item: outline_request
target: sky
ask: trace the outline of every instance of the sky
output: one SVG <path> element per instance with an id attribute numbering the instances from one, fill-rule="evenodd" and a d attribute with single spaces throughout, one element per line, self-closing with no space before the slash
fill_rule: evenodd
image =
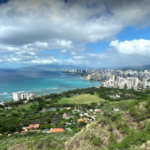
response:
<path id="1" fill-rule="evenodd" d="M 146 65 L 150 64 L 150 0 L 73 0 L 0 0 L 0 68 L 5 67 L 19 67 L 50 64 L 69 65 L 96 67 L 104 67 L 125 66 Z"/>

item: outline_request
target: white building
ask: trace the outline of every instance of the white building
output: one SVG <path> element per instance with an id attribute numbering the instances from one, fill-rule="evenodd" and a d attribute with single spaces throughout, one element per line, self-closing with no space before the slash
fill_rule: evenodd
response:
<path id="1" fill-rule="evenodd" d="M 27 99 L 28 95 L 28 93 L 22 93 L 21 95 L 21 99 Z"/>
<path id="2" fill-rule="evenodd" d="M 139 82 L 139 79 L 138 78 L 134 78 L 133 81 L 133 86 L 137 87 Z"/>
<path id="3" fill-rule="evenodd" d="M 20 97 L 18 93 L 13 93 L 13 100 L 16 101 L 20 100 Z"/>
<path id="4" fill-rule="evenodd" d="M 116 76 L 112 75 L 110 76 L 110 80 L 115 81 L 115 77 Z"/>
<path id="5" fill-rule="evenodd" d="M 147 79 L 144 78 L 143 81 L 143 88 L 146 88 L 147 84 Z"/>
<path id="6" fill-rule="evenodd" d="M 27 100 L 31 100 L 35 98 L 35 95 L 31 93 L 27 96 Z"/>

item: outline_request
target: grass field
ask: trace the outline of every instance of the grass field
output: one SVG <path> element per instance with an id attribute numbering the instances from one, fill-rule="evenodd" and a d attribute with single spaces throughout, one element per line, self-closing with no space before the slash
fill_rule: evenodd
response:
<path id="1" fill-rule="evenodd" d="M 129 102 L 137 101 L 132 99 L 128 99 L 126 100 L 114 101 L 110 102 L 112 101 L 108 102 L 111 104 L 115 104 L 116 102 L 116 104 L 122 102 L 131 103 Z"/>
<path id="2" fill-rule="evenodd" d="M 61 98 L 58 102 L 58 104 L 60 104 L 73 103 L 78 104 L 89 104 L 93 102 L 100 102 L 105 101 L 105 100 L 101 98 L 100 99 L 98 95 L 83 94 L 82 94 L 80 95 L 74 96 L 69 98 L 65 97 Z"/>

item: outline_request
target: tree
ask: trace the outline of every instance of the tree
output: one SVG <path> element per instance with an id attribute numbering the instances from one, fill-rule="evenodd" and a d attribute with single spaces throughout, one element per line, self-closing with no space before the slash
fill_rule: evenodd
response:
<path id="1" fill-rule="evenodd" d="M 0 130 L 0 131 L 3 135 L 6 131 L 7 133 L 7 127 L 5 126 L 3 126 Z"/>
<path id="2" fill-rule="evenodd" d="M 4 106 L 0 104 L 0 108 L 4 108 Z"/>
<path id="3" fill-rule="evenodd" d="M 127 84 L 124 85 L 124 90 L 127 90 Z"/>

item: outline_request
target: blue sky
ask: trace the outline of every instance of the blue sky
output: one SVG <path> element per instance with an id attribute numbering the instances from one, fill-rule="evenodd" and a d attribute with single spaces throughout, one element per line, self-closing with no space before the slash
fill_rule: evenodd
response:
<path id="1" fill-rule="evenodd" d="M 82 66 L 108 67 L 134 65 L 145 65 L 150 64 L 150 23 L 149 19 L 150 13 L 150 1 L 144 0 L 134 0 L 130 1 L 110 0 L 95 0 L 91 1 L 85 0 L 34 0 L 26 0 L 22 1 L 18 0 L 1 0 L 0 5 L 0 67 L 14 67 L 29 66 L 45 64 L 64 64 Z"/>
<path id="2" fill-rule="evenodd" d="M 116 39 L 120 40 L 118 41 L 123 41 L 127 40 L 132 41 L 134 39 L 143 39 L 150 40 L 150 26 L 143 28 L 138 28 L 130 27 L 128 26 L 116 35 Z M 86 46 L 88 48 L 94 52 L 102 52 L 109 48 L 110 41 L 99 41 L 95 43 L 87 43 Z"/>
<path id="3" fill-rule="evenodd" d="M 139 28 L 127 27 L 117 35 L 117 39 L 119 39 L 121 41 L 129 40 L 138 39 L 145 39 L 149 40 L 150 38 L 150 33 L 149 35 L 150 31 L 150 26 L 142 28 Z"/>

